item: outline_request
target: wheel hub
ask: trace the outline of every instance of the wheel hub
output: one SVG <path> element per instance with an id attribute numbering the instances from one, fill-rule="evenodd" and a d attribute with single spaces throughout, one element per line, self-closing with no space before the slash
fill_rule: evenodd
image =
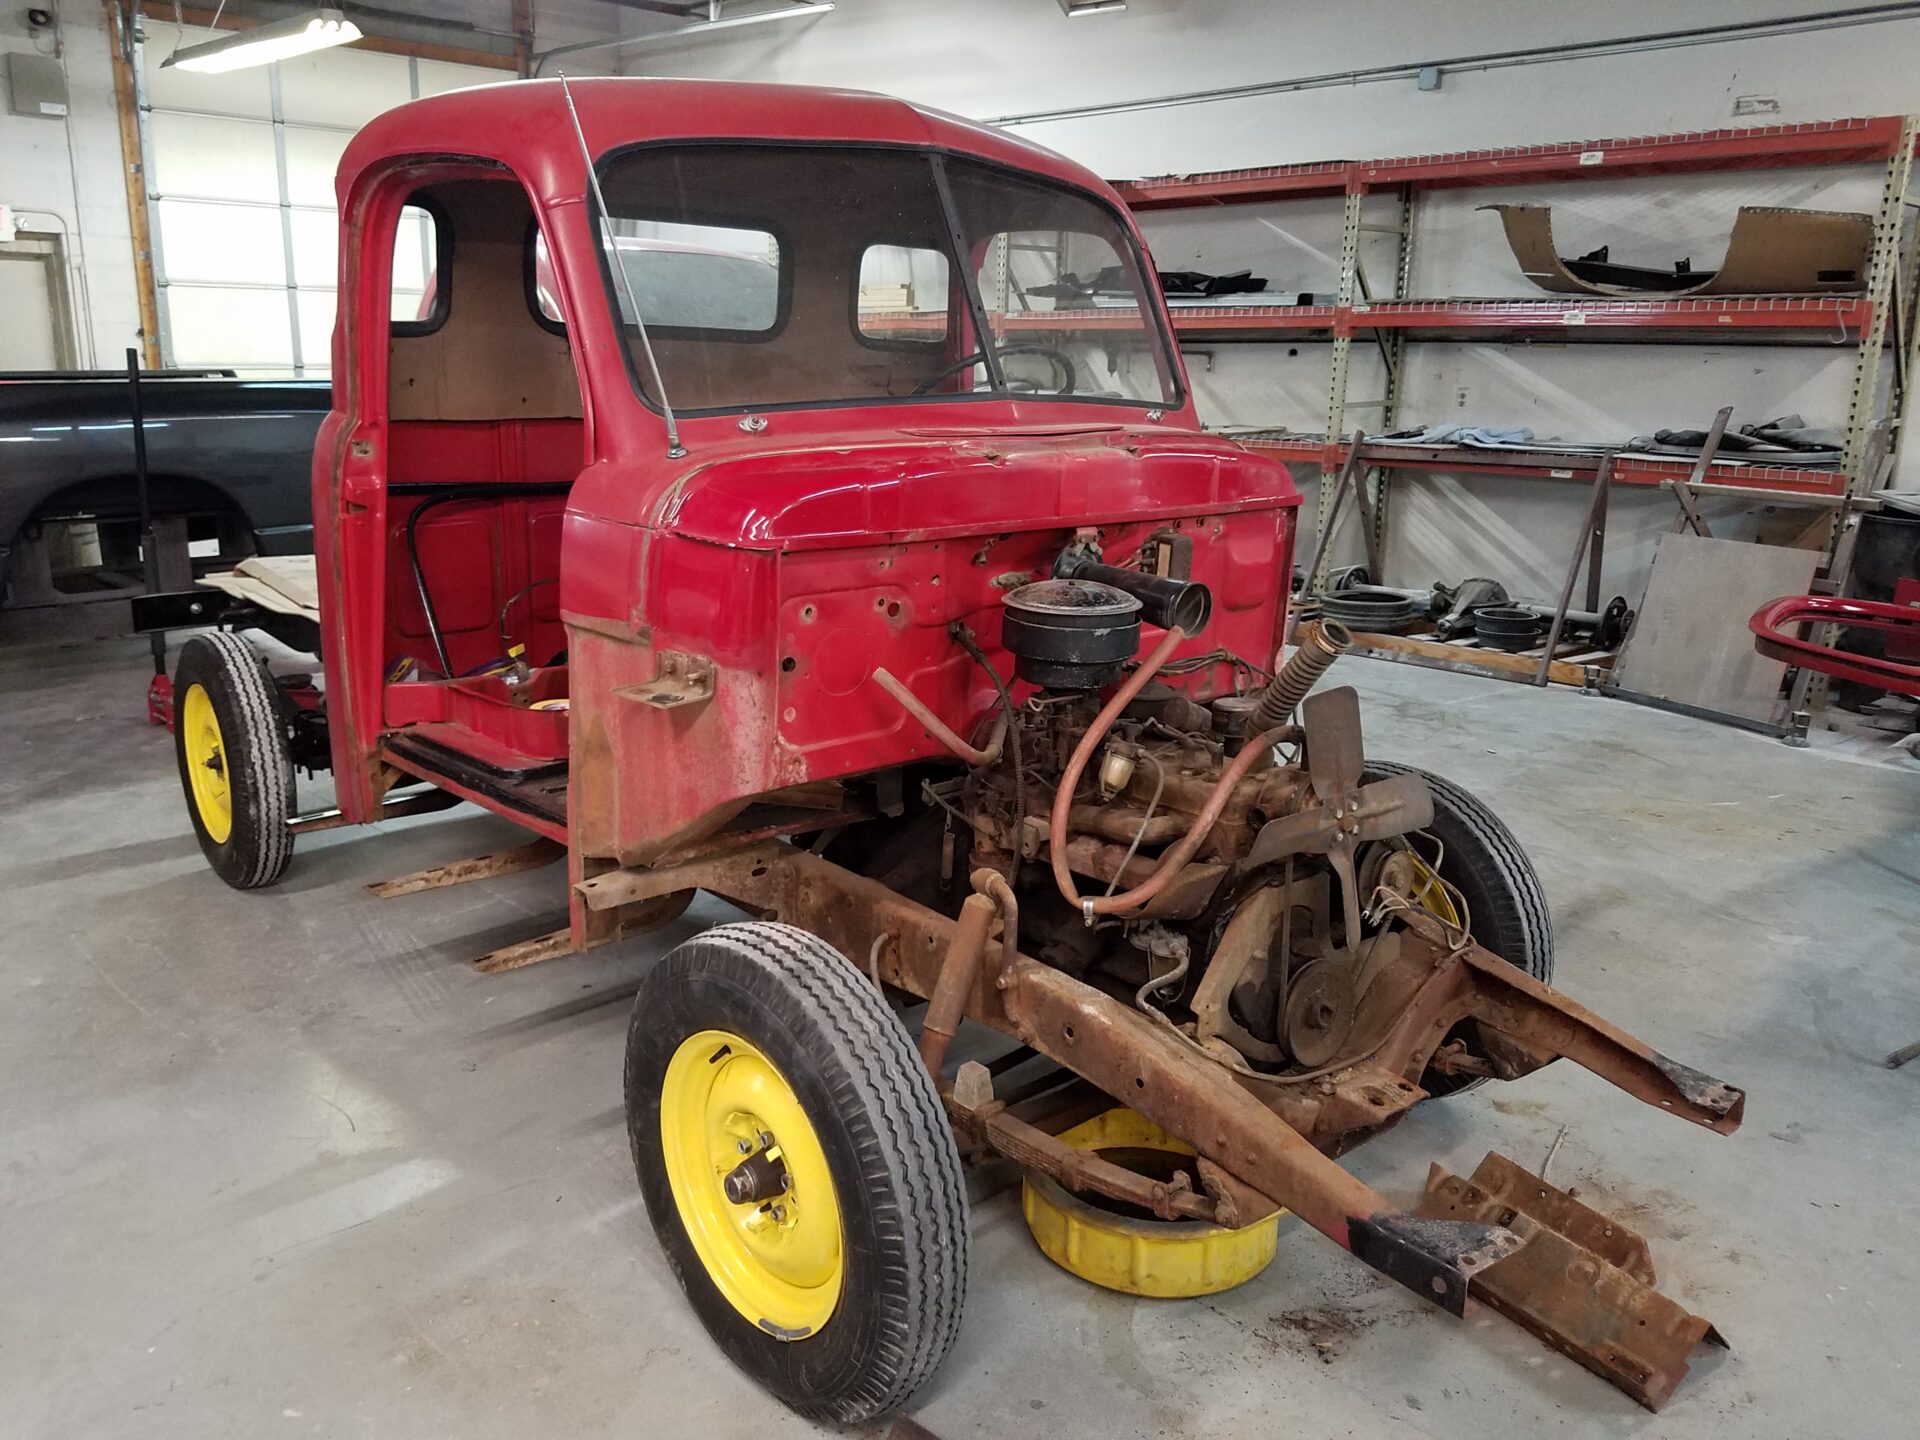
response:
<path id="1" fill-rule="evenodd" d="M 232 831 L 232 798 L 224 751 L 224 738 L 208 690 L 196 683 L 186 689 L 177 719 L 187 762 L 186 769 L 198 818 L 214 844 L 225 844 Z"/>
<path id="2" fill-rule="evenodd" d="M 780 1148 L 775 1144 L 769 1144 L 766 1148 L 751 1154 L 724 1177 L 722 1187 L 727 1199 L 735 1205 L 755 1204 L 774 1199 L 787 1189 L 790 1179 Z"/>
<path id="3" fill-rule="evenodd" d="M 687 1037 L 669 1062 L 660 1097 L 660 1132 L 663 1158 L 677 1208 L 707 1275 L 729 1303 L 759 1328 L 782 1339 L 798 1339 L 818 1331 L 837 1307 L 843 1276 L 843 1240 L 839 1206 L 819 1137 L 787 1079 L 765 1054 L 742 1036 L 710 1029 Z"/>

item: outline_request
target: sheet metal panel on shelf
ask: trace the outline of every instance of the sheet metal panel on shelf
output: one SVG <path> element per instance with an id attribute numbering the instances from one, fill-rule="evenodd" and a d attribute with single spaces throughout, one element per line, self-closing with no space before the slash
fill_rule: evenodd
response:
<path id="1" fill-rule="evenodd" d="M 1127 205 L 1135 211 L 1258 202 L 1270 199 L 1342 194 L 1351 185 L 1356 167 L 1353 161 L 1329 161 L 1280 165 L 1113 182 Z"/>
<path id="2" fill-rule="evenodd" d="M 1365 189 L 1408 183 L 1428 187 L 1481 185 L 1845 163 L 1883 162 L 1892 155 L 1899 142 L 1903 122 L 1899 116 L 1882 116 L 1465 151 L 1359 162 L 1356 179 Z"/>

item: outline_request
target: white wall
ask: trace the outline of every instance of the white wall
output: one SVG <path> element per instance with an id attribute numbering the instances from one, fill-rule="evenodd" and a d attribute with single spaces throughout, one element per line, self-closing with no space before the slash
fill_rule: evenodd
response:
<path id="1" fill-rule="evenodd" d="M 61 234 L 66 253 L 78 359 L 83 366 L 120 367 L 126 347 L 139 345 L 139 320 L 118 126 L 113 96 L 104 5 L 70 0 L 55 7 L 60 29 L 29 33 L 24 4 L 0 7 L 0 50 L 52 54 L 59 36 L 69 89 L 69 113 L 66 118 L 19 116 L 0 106 L 0 204 L 12 206 L 22 230 Z"/>
<path id="2" fill-rule="evenodd" d="M 64 118 L 15 116 L 0 102 L 0 204 L 13 207 L 22 230 L 60 234 L 65 242 L 78 360 L 86 366 L 120 367 L 126 347 L 139 345 L 139 315 L 104 3 L 99 0 L 45 0 L 59 24 L 37 34 L 28 30 L 25 3 L 0 6 L 0 49 L 53 54 L 57 39 L 67 74 L 70 113 Z M 299 183 L 319 175 L 318 199 L 330 206 L 330 167 L 351 128 L 408 96 L 406 59 L 351 47 L 284 66 L 290 113 L 345 129 L 291 129 L 290 169 Z M 258 126 L 158 116 L 152 169 L 163 187 L 277 201 L 271 146 L 262 146 Z M 227 309 L 192 316 L 201 337 L 181 350 L 182 364 L 255 360 L 283 372 L 284 295 L 276 302 L 258 292 L 229 291 Z M 264 68 L 223 76 L 156 71 L 176 37 L 173 24 L 142 19 L 154 55 L 150 72 L 156 104 L 229 116 L 263 117 L 268 114 Z M 618 34 L 627 12 L 601 0 L 550 0 L 538 7 L 536 45 L 542 47 Z M 420 93 L 511 79 L 512 72 L 420 60 Z M 468 0 L 460 15 L 486 32 L 506 32 L 512 23 L 510 0 Z M 331 300 L 317 289 L 311 299 L 307 356 L 324 361 Z M 233 263 L 280 266 L 277 229 L 263 249 L 240 243 L 229 226 L 226 250 Z M 569 61 L 572 73 L 605 73 L 612 64 L 610 52 L 589 52 Z M 409 32 L 428 42 L 460 45 L 460 33 L 423 25 Z M 417 0 L 388 0 L 391 7 L 444 16 L 448 7 Z"/>
<path id="3" fill-rule="evenodd" d="M 1514 0 L 1353 0 L 1341 5 L 1281 5 L 1268 0 L 1132 0 L 1124 13 L 1069 21 L 1052 0 L 842 0 L 831 14 L 630 49 L 569 56 L 567 70 L 697 75 L 877 88 L 985 119 L 1470 54 L 1805 12 L 1813 0 L 1624 0 L 1606 7 Z M 1920 110 L 1920 22 L 1898 22 L 1803 35 L 1447 75 L 1437 93 L 1397 80 L 1013 126 L 1113 177 L 1757 123 L 1731 116 L 1736 96 L 1773 97 L 1783 121 Z M 1577 438 L 1614 438 L 1664 425 L 1701 424 L 1725 402 L 1746 422 L 1798 407 L 1813 420 L 1839 420 L 1846 381 L 1842 351 L 1424 346 L 1415 349 L 1400 413 L 1408 421 L 1472 416 Z M 139 326 L 102 5 L 87 0 L 59 3 L 72 104 L 67 121 L 0 115 L 0 202 L 16 207 L 26 228 L 67 231 L 82 361 L 115 365 Z M 1550 201 L 1569 244 L 1711 263 L 1741 202 L 1870 208 L 1878 178 L 1865 169 L 1504 190 L 1498 199 Z M 1398 485 L 1393 570 L 1408 582 L 1485 564 L 1484 537 L 1506 531 L 1514 565 L 1544 580 L 1557 571 L 1581 501 L 1569 487 L 1449 476 Z M 1318 202 L 1151 218 L 1149 236 L 1164 266 L 1253 267 L 1281 288 L 1328 289 L 1337 266 L 1338 206 Z M 1212 347 L 1194 360 L 1195 384 L 1210 422 L 1318 428 L 1324 408 L 1325 346 Z M 1416 294 L 1527 294 L 1474 191 L 1432 197 L 1423 210 Z M 587 0 L 538 3 L 538 48 L 672 21 Z M 1623 494 L 1618 583 L 1636 584 L 1645 550 L 1628 543 L 1637 506 L 1657 529 L 1669 501 Z M 0 48 L 34 49 L 21 6 L 0 10 Z M 1378 365 L 1357 346 L 1352 396 L 1379 393 Z M 505 27 L 506 0 L 484 0 L 459 11 L 485 28 Z M 1920 447 L 1906 469 L 1920 481 Z"/>
<path id="4" fill-rule="evenodd" d="M 1352 0 L 1340 5 L 1280 5 L 1267 0 L 1130 0 L 1125 13 L 1068 20 L 1051 0 L 842 0 L 830 15 L 635 48 L 622 58 L 624 71 L 876 88 L 980 119 L 996 119 L 1466 55 L 1810 13 L 1820 6 L 1760 0 L 1623 0 L 1603 7 L 1519 0 Z M 1491 70 L 1449 69 L 1435 93 L 1399 79 L 1009 125 L 1115 178 L 1920 110 L 1920 20 Z M 1412 345 L 1399 412 L 1403 423 L 1469 418 L 1573 439 L 1618 440 L 1664 427 L 1704 427 L 1720 404 L 1735 404 L 1737 425 L 1798 409 L 1815 424 L 1844 421 L 1852 349 Z M 1540 296 L 1519 274 L 1495 218 L 1474 208 L 1491 200 L 1553 204 L 1562 249 L 1612 244 L 1616 257 L 1713 265 L 1740 204 L 1872 210 L 1879 200 L 1878 166 L 1436 193 L 1423 201 L 1411 295 Z M 1397 481 L 1388 568 L 1396 584 L 1492 572 L 1535 594 L 1556 590 L 1586 496 L 1578 485 L 1436 475 Z M 1338 274 L 1340 203 L 1313 200 L 1215 211 L 1151 213 L 1142 222 L 1162 268 L 1253 269 L 1278 290 L 1331 291 Z M 1308 344 L 1190 347 L 1195 390 L 1208 423 L 1321 429 L 1326 407 L 1327 347 Z M 1637 595 L 1655 536 L 1675 513 L 1668 497 L 1617 488 L 1607 583 Z M 1349 395 L 1359 401 L 1383 393 L 1378 359 L 1357 343 Z M 1795 523 L 1739 505 L 1729 535 Z M 1776 100 L 1778 114 L 1734 118 L 1737 97 Z M 1384 237 L 1369 236 L 1378 282 L 1391 277 Z M 1372 425 L 1379 412 L 1353 409 L 1347 425 Z M 1920 446 L 1904 468 L 1920 484 Z"/>
<path id="5" fill-rule="evenodd" d="M 1269 0 L 1130 0 L 1126 11 L 1068 21 L 1053 0 L 842 0 L 831 14 L 627 50 L 622 71 L 873 88 L 984 119 L 1456 56 L 1806 13 L 1826 7 L 1783 0 L 1618 0 L 1606 6 L 1532 0 L 1351 0 L 1338 4 L 1284 4 Z M 1727 125 L 1735 95 L 1773 95 L 1787 120 L 1920 109 L 1920 20 L 1796 37 L 1722 44 L 1617 58 L 1570 61 L 1488 73 L 1450 72 L 1437 93 L 1398 81 L 1014 127 L 1112 177 L 1297 161 L 1416 152 Z"/>

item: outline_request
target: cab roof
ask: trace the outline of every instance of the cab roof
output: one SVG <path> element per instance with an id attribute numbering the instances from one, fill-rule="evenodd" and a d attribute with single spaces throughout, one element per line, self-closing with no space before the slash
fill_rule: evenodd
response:
<path id="1" fill-rule="evenodd" d="M 588 146 L 596 158 L 623 145 L 659 140 L 729 140 L 900 145 L 948 150 L 1027 170 L 1117 199 L 1101 178 L 1056 153 L 977 122 L 891 97 L 863 91 L 726 81 L 586 76 L 569 82 Z M 342 208 L 364 172 L 410 158 L 470 156 L 506 165 L 548 202 L 578 197 L 586 183 L 560 80 L 518 80 L 466 89 L 406 103 L 377 117 L 358 132 L 341 158 L 336 188 Z"/>

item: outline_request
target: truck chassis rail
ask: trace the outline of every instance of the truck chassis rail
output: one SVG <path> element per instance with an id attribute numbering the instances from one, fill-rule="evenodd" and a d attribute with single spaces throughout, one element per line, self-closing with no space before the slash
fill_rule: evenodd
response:
<path id="1" fill-rule="evenodd" d="M 1295 1082 L 1229 1070 L 1178 1029 L 989 937 L 997 903 L 985 894 L 970 897 L 958 922 L 804 850 L 776 841 L 649 869 L 617 869 L 577 883 L 575 892 L 596 913 L 695 888 L 819 935 L 847 956 L 868 958 L 872 978 L 931 1001 L 923 1048 L 961 1138 L 1052 1174 L 1069 1188 L 1098 1191 L 1166 1215 L 1246 1223 L 1247 1216 L 1283 1207 L 1375 1269 L 1457 1316 L 1474 1293 L 1653 1409 L 1670 1394 L 1695 1343 L 1720 1339 L 1711 1325 L 1651 1291 L 1652 1272 L 1582 1246 L 1593 1213 L 1563 1195 L 1549 1207 L 1503 1202 L 1521 1171 L 1495 1155 L 1466 1184 L 1440 1174 L 1422 1207 L 1404 1213 L 1331 1158 L 1398 1119 L 1427 1093 L 1418 1083 L 1454 1025 L 1473 1018 L 1484 1028 L 1492 1075 L 1511 1080 L 1559 1057 L 1571 1060 L 1649 1104 L 1722 1135 L 1739 1127 L 1746 1097 L 1739 1089 L 1673 1061 L 1471 942 L 1452 944 L 1436 920 L 1412 914 L 1360 1020 L 1362 1058 Z M 1195 1147 L 1206 1196 L 1131 1174 L 1053 1141 L 1042 1124 L 1012 1117 L 984 1067 L 970 1063 L 950 1082 L 936 1065 L 960 1013 L 1021 1042 Z M 1017 929 L 1017 918 L 1001 909 L 1002 936 Z M 1590 1284 L 1604 1264 L 1608 1285 Z"/>

